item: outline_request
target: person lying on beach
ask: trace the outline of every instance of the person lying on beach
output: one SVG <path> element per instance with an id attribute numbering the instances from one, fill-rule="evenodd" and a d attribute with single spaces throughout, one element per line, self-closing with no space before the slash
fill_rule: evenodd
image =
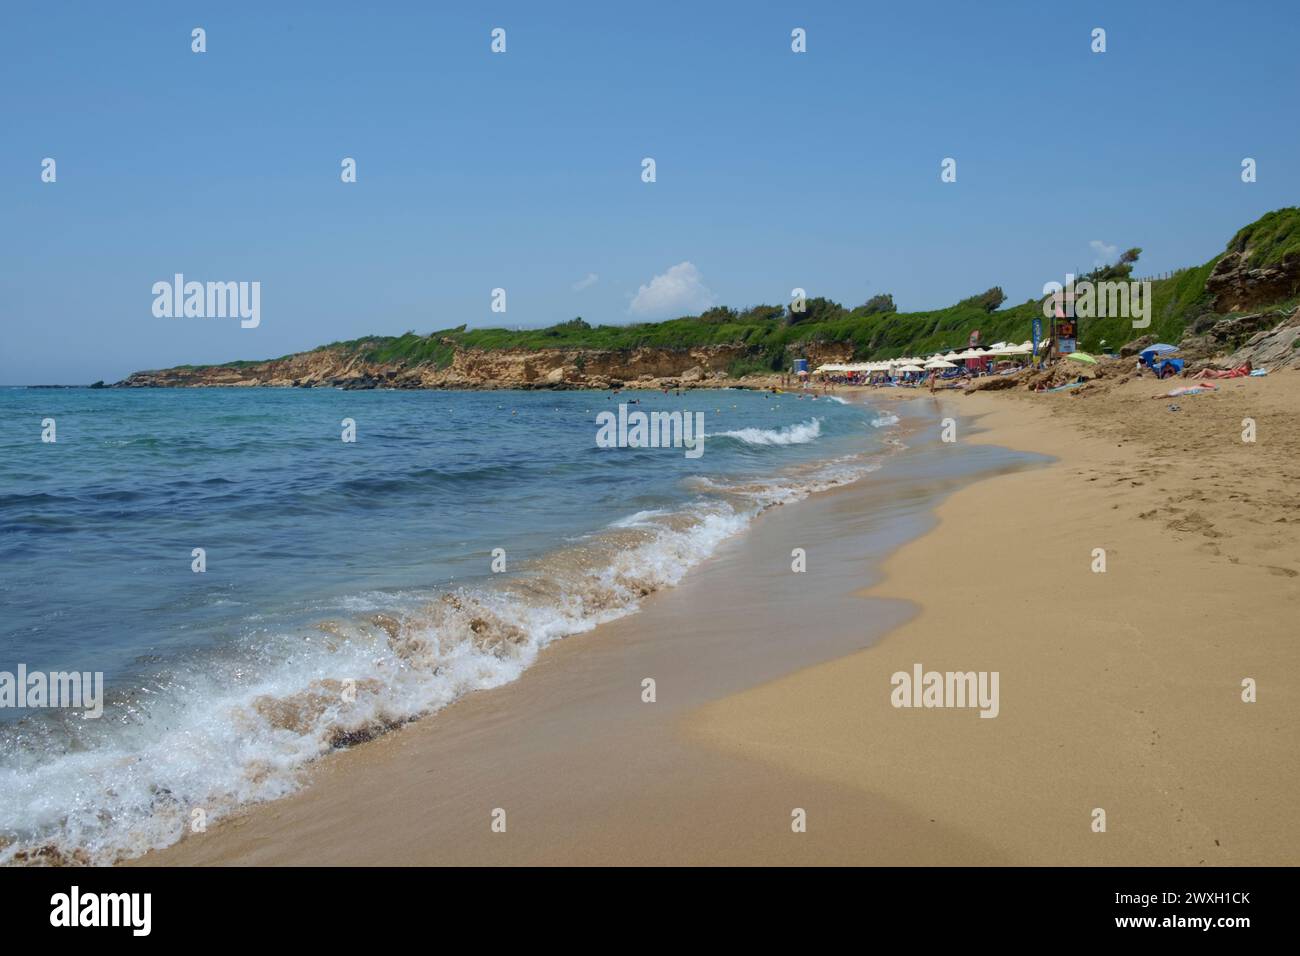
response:
<path id="1" fill-rule="evenodd" d="M 1202 384 L 1194 385 L 1179 386 L 1161 394 L 1150 396 L 1154 399 L 1158 399 L 1170 397 L 1188 396 L 1206 393 L 1213 392 L 1218 388 L 1211 382 L 1203 382 Z"/>
<path id="2" fill-rule="evenodd" d="M 1223 379 L 1249 376 L 1253 370 L 1252 362 L 1248 360 L 1242 365 L 1230 370 L 1221 370 L 1205 368 L 1190 377 L 1194 379 Z"/>

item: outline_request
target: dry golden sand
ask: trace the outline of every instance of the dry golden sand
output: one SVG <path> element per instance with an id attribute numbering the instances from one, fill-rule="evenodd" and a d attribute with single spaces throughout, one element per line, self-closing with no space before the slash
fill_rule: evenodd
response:
<path id="1" fill-rule="evenodd" d="M 960 440 L 1046 452 L 1060 461 L 967 484 L 881 472 L 864 482 L 767 515 L 678 587 L 652 599 L 641 613 L 553 647 L 515 685 L 471 696 L 434 717 L 319 762 L 301 793 L 241 815 L 141 862 L 166 864 L 866 863 L 915 864 L 1297 863 L 1297 609 L 1300 374 L 1272 378 L 1225 383 L 1221 394 L 1152 402 L 1152 379 L 1087 394 L 953 396 L 925 413 L 961 415 Z M 998 670 L 1001 715 L 981 720 L 973 710 L 897 710 L 890 706 L 890 675 L 918 663 L 935 670 Z M 891 556 L 883 582 L 860 548 L 889 512 L 922 521 L 934 495 L 944 495 L 937 528 Z M 790 545 L 823 540 L 805 576 L 788 573 Z M 638 698 L 643 675 L 657 677 L 660 701 L 648 706 Z M 493 834 L 487 824 L 493 807 L 508 808 L 508 834 Z M 1258 420 L 1258 442 L 1240 442 L 1241 418 Z M 808 833 L 790 832 L 793 807 L 808 811 Z M 1106 834 L 1092 833 L 1091 812 L 1099 806 L 1109 815 Z M 1244 677 L 1259 681 L 1258 703 L 1240 701 Z M 1097 547 L 1107 549 L 1107 573 L 1089 570 Z M 876 644 L 869 635 L 899 624 Z"/>
<path id="2" fill-rule="evenodd" d="M 978 412 L 980 433 L 960 440 L 999 443 L 1058 456 L 1056 465 L 973 484 L 939 506 L 939 528 L 888 559 L 878 593 L 918 602 L 921 613 L 871 649 L 709 705 L 688 721 L 689 732 L 701 745 L 761 759 L 790 772 L 869 792 L 967 838 L 947 857 L 952 863 L 1081 864 L 1294 864 L 1300 861 L 1300 704 L 1297 630 L 1300 563 L 1300 374 L 1282 372 L 1270 378 L 1223 382 L 1218 394 L 1152 400 L 1167 387 L 1148 378 L 1087 395 L 1004 393 L 957 398 L 962 412 Z M 928 669 L 1000 671 L 1001 713 L 996 719 L 979 719 L 974 711 L 894 709 L 889 702 L 890 675 L 920 662 Z M 1258 683 L 1258 702 L 1243 703 L 1241 681 L 1249 676 Z M 996 859 L 965 852 L 976 840 L 997 848 Z M 1106 549 L 1106 573 L 1092 572 L 1093 548 Z M 1091 832 L 1093 808 L 1106 811 L 1106 833 Z M 1241 441 L 1244 418 L 1257 422 L 1256 443 Z"/>

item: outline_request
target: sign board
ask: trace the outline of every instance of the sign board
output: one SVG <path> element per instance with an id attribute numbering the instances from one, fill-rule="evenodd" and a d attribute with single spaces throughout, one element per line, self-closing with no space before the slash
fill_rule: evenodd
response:
<path id="1" fill-rule="evenodd" d="M 1073 353 L 1076 349 L 1076 323 L 1072 320 L 1057 320 L 1055 333 L 1057 352 L 1063 355 Z"/>

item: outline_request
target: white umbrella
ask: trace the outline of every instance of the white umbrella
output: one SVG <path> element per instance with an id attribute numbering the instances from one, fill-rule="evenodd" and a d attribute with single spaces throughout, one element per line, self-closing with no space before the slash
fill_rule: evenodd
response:
<path id="1" fill-rule="evenodd" d="M 909 364 L 902 367 L 898 370 L 905 373 L 920 372 L 924 370 L 921 367 L 914 364 Z"/>
<path id="2" fill-rule="evenodd" d="M 956 364 L 940 358 L 936 358 L 926 363 L 924 367 L 928 369 L 956 368 Z"/>

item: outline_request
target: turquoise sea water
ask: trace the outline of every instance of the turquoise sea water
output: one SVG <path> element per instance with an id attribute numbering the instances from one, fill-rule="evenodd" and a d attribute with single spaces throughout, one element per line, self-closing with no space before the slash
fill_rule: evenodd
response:
<path id="1" fill-rule="evenodd" d="M 241 804 L 290 792 L 303 765 L 326 751 L 437 710 L 465 694 L 514 680 L 546 644 L 636 610 L 643 597 L 677 582 L 764 509 L 869 474 L 891 450 L 893 417 L 831 399 L 725 390 L 669 395 L 653 392 L 435 392 L 242 389 L 157 390 L 0 389 L 0 670 L 103 672 L 108 694 L 101 719 L 70 709 L 0 709 L 0 861 L 38 846 L 100 862 L 176 841 L 198 807 L 213 819 Z M 704 454 L 690 459 L 681 448 L 600 448 L 595 416 L 630 400 L 630 410 L 704 412 Z M 356 421 L 356 442 L 342 442 L 343 419 Z M 56 442 L 40 440 L 46 419 L 54 419 Z M 194 572 L 194 548 L 206 552 L 206 571 Z"/>

